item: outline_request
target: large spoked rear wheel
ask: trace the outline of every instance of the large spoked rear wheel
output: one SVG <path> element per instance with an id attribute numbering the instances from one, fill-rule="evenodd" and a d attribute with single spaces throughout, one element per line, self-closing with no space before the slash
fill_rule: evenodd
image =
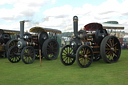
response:
<path id="1" fill-rule="evenodd" d="M 6 50 L 5 55 L 6 56 L 9 48 L 13 46 L 17 46 L 17 44 L 18 40 L 16 39 L 12 39 L 10 40 L 6 43 L 5 50 Z"/>
<path id="2" fill-rule="evenodd" d="M 100 53 L 103 59 L 106 63 L 110 63 L 117 62 L 120 57 L 121 52 L 121 48 L 119 40 L 114 36 L 107 36 L 102 40 L 100 48 Z"/>
<path id="3" fill-rule="evenodd" d="M 6 44 L 6 48 L 4 49 L 8 50 L 11 46 L 17 46 L 17 44 L 18 40 L 16 39 L 13 39 L 9 40 Z"/>
<path id="4" fill-rule="evenodd" d="M 13 63 L 16 63 L 20 61 L 21 59 L 20 54 L 18 52 L 18 47 L 17 46 L 13 46 L 9 48 L 7 55 L 9 61 Z"/>
<path id="5" fill-rule="evenodd" d="M 35 51 L 33 47 L 31 46 L 28 46 L 24 47 L 21 53 L 21 57 L 23 62 L 26 64 L 30 64 L 34 62 L 35 58 Z"/>
<path id="6" fill-rule="evenodd" d="M 63 47 L 61 51 L 60 57 L 61 61 L 64 65 L 72 65 L 75 61 L 75 56 L 73 50 L 73 48 L 69 45 L 67 45 Z"/>
<path id="7" fill-rule="evenodd" d="M 80 67 L 85 68 L 91 65 L 91 64 L 93 60 L 93 53 L 92 49 L 88 46 L 87 45 L 83 45 L 79 47 L 76 54 L 76 58 L 77 62 Z"/>
<path id="8" fill-rule="evenodd" d="M 44 56 L 47 60 L 54 60 L 58 57 L 59 51 L 59 45 L 57 41 L 58 40 L 52 39 L 47 39 L 44 43 L 42 48 L 42 52 Z"/>

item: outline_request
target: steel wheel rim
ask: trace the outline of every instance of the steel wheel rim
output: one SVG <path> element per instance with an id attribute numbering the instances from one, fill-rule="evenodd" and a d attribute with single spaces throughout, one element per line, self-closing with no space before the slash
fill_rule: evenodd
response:
<path id="1" fill-rule="evenodd" d="M 48 43 L 47 48 L 47 57 L 48 55 L 49 59 L 53 59 L 54 57 L 58 55 L 58 49 L 59 51 L 58 44 L 54 41 L 52 41 Z"/>
<path id="2" fill-rule="evenodd" d="M 31 47 L 27 47 L 23 49 L 22 58 L 23 62 L 27 64 L 33 63 L 35 59 L 35 52 L 33 48 Z"/>
<path id="3" fill-rule="evenodd" d="M 105 48 L 106 57 L 109 61 L 114 62 L 118 60 L 120 55 L 120 52 L 121 50 L 119 41 L 115 38 L 113 37 L 114 38 L 109 38 L 107 42 L 105 47 L 106 49 Z"/>
<path id="4" fill-rule="evenodd" d="M 18 56 L 18 47 L 14 47 L 14 46 L 10 48 L 8 54 L 8 58 L 10 62 L 14 63 L 19 62 L 21 58 L 19 54 Z"/>
<path id="5" fill-rule="evenodd" d="M 90 47 L 86 46 L 82 46 L 79 50 L 78 48 L 77 55 L 77 63 L 82 67 L 87 67 L 92 63 L 93 59 L 93 53 Z"/>
<path id="6" fill-rule="evenodd" d="M 17 46 L 17 41 L 12 41 L 11 43 L 10 41 L 9 48 L 12 46 Z"/>
<path id="7" fill-rule="evenodd" d="M 75 57 L 74 55 L 73 50 L 70 46 L 65 46 L 62 51 L 61 54 L 61 59 L 64 64 L 69 65 L 73 64 L 75 60 Z M 71 57 L 69 56 L 71 55 L 74 56 L 74 57 Z"/>

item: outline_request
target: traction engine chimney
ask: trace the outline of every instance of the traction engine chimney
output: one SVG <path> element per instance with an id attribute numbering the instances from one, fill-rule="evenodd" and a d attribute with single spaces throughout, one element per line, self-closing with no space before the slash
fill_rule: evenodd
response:
<path id="1" fill-rule="evenodd" d="M 73 18 L 73 24 L 74 34 L 76 38 L 78 35 L 78 18 L 79 17 L 75 16 Z"/>
<path id="2" fill-rule="evenodd" d="M 20 39 L 23 39 L 24 31 L 24 25 L 25 21 L 20 21 Z"/>

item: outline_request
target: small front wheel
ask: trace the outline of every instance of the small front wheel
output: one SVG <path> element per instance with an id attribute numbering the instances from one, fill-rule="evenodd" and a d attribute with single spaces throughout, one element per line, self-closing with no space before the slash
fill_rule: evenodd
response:
<path id="1" fill-rule="evenodd" d="M 11 46 L 8 51 L 7 54 L 8 60 L 13 63 L 16 63 L 20 61 L 21 59 L 21 57 L 19 53 L 18 52 L 18 47 L 16 46 Z"/>
<path id="2" fill-rule="evenodd" d="M 76 54 L 76 58 L 77 62 L 80 67 L 85 68 L 91 65 L 91 64 L 93 60 L 93 53 L 92 49 L 88 46 L 87 45 L 83 45 L 79 47 Z"/>
<path id="3" fill-rule="evenodd" d="M 72 65 L 75 61 L 75 56 L 73 50 L 73 48 L 69 45 L 67 45 L 63 47 L 61 51 L 60 58 L 61 62 L 65 65 Z"/>
<path id="4" fill-rule="evenodd" d="M 24 47 L 21 53 L 21 57 L 23 62 L 26 64 L 30 64 L 34 62 L 35 58 L 35 51 L 33 47 L 31 46 L 28 46 Z"/>

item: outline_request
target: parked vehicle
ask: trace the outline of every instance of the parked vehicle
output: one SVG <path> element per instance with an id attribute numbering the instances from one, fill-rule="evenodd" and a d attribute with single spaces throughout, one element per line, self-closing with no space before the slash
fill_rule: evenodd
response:
<path id="1" fill-rule="evenodd" d="M 70 45 L 67 45 L 62 48 L 60 57 L 61 61 L 64 65 L 72 65 L 75 61 L 76 60 L 78 65 L 83 68 L 89 67 L 93 61 L 97 61 L 101 59 L 101 58 L 107 63 L 112 63 L 117 62 L 120 57 L 121 51 L 121 46 L 119 41 L 117 37 L 109 35 L 106 30 L 107 29 L 103 29 L 103 26 L 99 23 L 90 23 L 86 25 L 85 25 L 83 30 L 78 31 L 78 17 L 74 15 L 73 20 L 74 36 L 70 42 Z"/>
<path id="2" fill-rule="evenodd" d="M 13 63 L 17 63 L 18 62 L 22 59 L 22 60 L 25 64 L 29 64 L 33 63 L 36 57 L 39 56 L 43 56 L 48 60 L 53 60 L 57 58 L 59 53 L 59 45 L 57 41 L 57 35 L 56 35 L 57 33 L 61 33 L 61 31 L 59 30 L 47 28 L 39 27 L 34 27 L 30 29 L 30 34 L 29 32 L 24 33 L 24 25 L 25 21 L 20 21 L 20 39 L 18 39 L 18 41 L 17 46 L 12 46 L 8 51 L 8 60 Z M 48 36 L 48 33 L 53 33 L 56 34 L 52 37 L 52 38 Z"/>
<path id="3" fill-rule="evenodd" d="M 0 56 L 5 57 L 6 57 L 7 52 L 10 47 L 12 46 L 16 46 L 18 39 L 17 41 L 16 37 L 19 32 L 20 31 L 8 30 L 0 29 Z"/>

